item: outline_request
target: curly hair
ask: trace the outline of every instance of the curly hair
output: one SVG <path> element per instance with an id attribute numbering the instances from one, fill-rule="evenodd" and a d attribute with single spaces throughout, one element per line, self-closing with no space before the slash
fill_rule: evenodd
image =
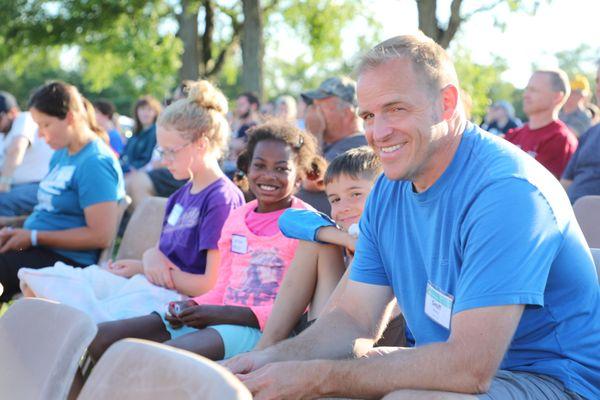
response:
<path id="1" fill-rule="evenodd" d="M 318 153 L 318 147 L 317 140 L 312 134 L 298 128 L 286 121 L 276 119 L 272 119 L 267 122 L 250 128 L 247 133 L 248 140 L 246 149 L 240 155 L 237 163 L 238 169 L 247 174 L 250 162 L 253 157 L 254 151 L 258 143 L 265 140 L 278 141 L 290 146 L 294 154 L 299 176 L 303 179 L 306 178 L 312 179 L 313 176 L 320 176 L 325 163 L 322 157 Z"/>

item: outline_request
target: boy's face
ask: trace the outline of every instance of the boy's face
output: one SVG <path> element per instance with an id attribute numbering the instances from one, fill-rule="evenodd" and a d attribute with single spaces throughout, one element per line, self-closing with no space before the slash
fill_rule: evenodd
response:
<path id="1" fill-rule="evenodd" d="M 325 189 L 331 208 L 331 216 L 346 232 L 351 225 L 358 222 L 361 216 L 369 193 L 373 185 L 373 181 L 365 178 L 353 178 L 347 175 L 340 175 L 331 182 L 327 184 Z"/>

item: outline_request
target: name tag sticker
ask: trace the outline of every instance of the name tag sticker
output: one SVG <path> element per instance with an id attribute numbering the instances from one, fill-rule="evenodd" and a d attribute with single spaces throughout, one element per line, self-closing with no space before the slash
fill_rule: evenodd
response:
<path id="1" fill-rule="evenodd" d="M 172 226 L 176 225 L 180 218 L 184 210 L 184 208 L 179 204 L 175 204 L 175 205 L 171 211 L 167 220 L 167 223 Z"/>
<path id="2" fill-rule="evenodd" d="M 231 251 L 235 253 L 242 254 L 243 254 L 247 253 L 248 249 L 247 239 L 245 236 L 233 234 L 232 236 L 231 247 Z"/>
<path id="3" fill-rule="evenodd" d="M 451 320 L 454 297 L 436 288 L 429 282 L 426 289 L 425 308 L 424 313 L 435 322 L 445 328 L 449 330 Z"/>

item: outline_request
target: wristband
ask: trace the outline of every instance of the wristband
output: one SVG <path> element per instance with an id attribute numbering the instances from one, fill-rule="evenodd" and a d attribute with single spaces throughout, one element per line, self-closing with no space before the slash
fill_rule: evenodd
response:
<path id="1" fill-rule="evenodd" d="M 36 230 L 31 230 L 30 235 L 30 239 L 32 247 L 33 246 L 37 246 L 37 237 L 38 231 Z"/>

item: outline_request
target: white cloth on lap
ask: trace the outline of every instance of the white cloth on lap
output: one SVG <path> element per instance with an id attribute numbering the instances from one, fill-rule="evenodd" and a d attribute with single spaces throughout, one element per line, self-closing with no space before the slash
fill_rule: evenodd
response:
<path id="1" fill-rule="evenodd" d="M 170 301 L 178 301 L 187 297 L 175 291 L 154 285 L 147 280 L 145 276 L 141 274 L 128 278 L 118 276 L 96 265 L 92 265 L 85 268 L 74 268 L 58 261 L 53 267 L 38 269 L 23 268 L 19 270 L 18 277 L 23 282 L 34 292 L 37 297 L 45 298 L 72 306 L 89 314 L 96 323 L 113 320 L 124 319 L 148 314 L 154 311 L 164 311 Z"/>

